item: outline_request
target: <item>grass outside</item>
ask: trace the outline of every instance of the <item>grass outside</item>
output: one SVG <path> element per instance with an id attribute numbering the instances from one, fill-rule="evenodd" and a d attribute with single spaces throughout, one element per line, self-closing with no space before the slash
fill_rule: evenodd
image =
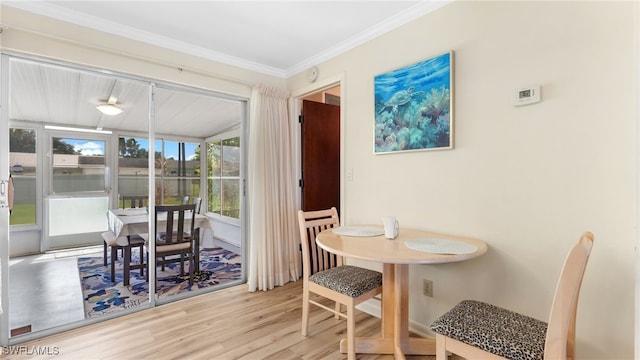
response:
<path id="1" fill-rule="evenodd" d="M 10 225 L 28 225 L 36 223 L 36 205 L 27 203 L 14 203 L 13 211 L 10 216 Z M 182 204 L 182 197 L 166 197 L 165 200 L 165 204 L 172 205 Z"/>
<path id="2" fill-rule="evenodd" d="M 21 225 L 36 224 L 36 205 L 34 204 L 14 203 L 13 211 L 10 216 L 10 225 Z"/>

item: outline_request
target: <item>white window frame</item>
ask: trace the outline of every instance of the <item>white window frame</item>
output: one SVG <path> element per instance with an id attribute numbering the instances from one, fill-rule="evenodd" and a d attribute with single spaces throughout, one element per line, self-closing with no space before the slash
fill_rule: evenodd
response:
<path id="1" fill-rule="evenodd" d="M 209 195 L 209 181 L 210 177 L 208 175 L 210 165 L 208 161 L 209 155 L 209 143 L 217 141 L 222 141 L 229 138 L 238 137 L 240 138 L 240 148 L 241 154 L 244 154 L 242 149 L 245 145 L 241 130 L 237 129 L 209 137 L 205 139 L 204 146 L 206 150 L 206 156 L 203 158 L 206 163 L 206 167 L 203 167 L 207 175 L 206 177 L 205 194 L 208 203 Z M 210 212 L 206 206 L 208 216 L 218 219 L 221 221 L 239 226 L 241 225 L 242 217 L 243 216 L 242 209 L 244 195 L 243 182 L 243 173 L 240 169 L 240 173 L 237 177 L 239 184 L 239 188 L 240 194 L 238 206 L 240 213 L 238 218 L 231 217 L 216 213 Z M 241 157 L 241 170 L 243 166 L 242 162 L 242 156 Z M 221 175 L 219 179 L 224 179 Z M 226 177 L 229 178 L 236 178 L 236 177 Z"/>

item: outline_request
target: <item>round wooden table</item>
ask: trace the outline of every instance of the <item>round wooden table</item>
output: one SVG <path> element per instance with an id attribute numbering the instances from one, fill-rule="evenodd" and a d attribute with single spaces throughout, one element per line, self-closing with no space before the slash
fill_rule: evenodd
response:
<path id="1" fill-rule="evenodd" d="M 435 339 L 409 337 L 408 302 L 409 264 L 432 264 L 458 262 L 479 257 L 487 251 L 487 243 L 476 239 L 420 230 L 400 228 L 398 238 L 388 240 L 384 235 L 372 236 L 353 236 L 336 234 L 332 229 L 321 232 L 316 239 L 317 244 L 325 250 L 345 257 L 383 263 L 382 323 L 381 337 L 356 338 L 356 353 L 387 354 L 394 354 L 396 359 L 405 359 L 405 354 L 420 355 L 435 355 Z M 434 241 L 444 245 L 432 251 L 442 252 L 447 250 L 446 243 L 463 246 L 451 248 L 453 253 L 434 253 L 425 251 L 433 247 L 421 246 L 423 241 L 428 245 Z M 370 229 L 377 226 L 363 225 L 343 227 L 355 229 L 359 228 Z M 346 338 L 340 342 L 341 352 L 345 353 L 347 349 Z"/>

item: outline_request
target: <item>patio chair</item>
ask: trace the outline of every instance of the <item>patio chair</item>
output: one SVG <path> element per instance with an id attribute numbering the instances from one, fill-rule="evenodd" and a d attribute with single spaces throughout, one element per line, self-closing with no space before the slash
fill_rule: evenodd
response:
<path id="1" fill-rule="evenodd" d="M 154 218 L 156 223 L 155 228 L 156 232 L 154 238 L 149 240 L 145 245 L 147 248 L 147 258 L 149 258 L 149 246 L 155 246 L 156 268 L 160 264 L 164 270 L 166 264 L 180 261 L 180 276 L 184 276 L 185 270 L 184 261 L 189 260 L 189 284 L 193 284 L 194 262 L 194 237 L 190 235 L 194 233 L 195 213 L 196 204 L 188 204 L 186 205 L 156 205 Z M 166 216 L 166 221 L 161 220 Z M 190 216 L 186 215 L 191 212 Z M 149 273 L 147 272 L 147 280 Z"/>

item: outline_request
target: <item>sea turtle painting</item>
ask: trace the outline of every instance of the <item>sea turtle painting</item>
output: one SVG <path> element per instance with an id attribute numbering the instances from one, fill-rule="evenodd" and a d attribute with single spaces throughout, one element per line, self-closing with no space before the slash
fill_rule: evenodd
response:
<path id="1" fill-rule="evenodd" d="M 375 121 L 374 134 L 374 153 L 452 148 L 452 123 L 453 119 L 452 108 L 452 61 L 453 51 L 383 73 L 374 77 L 374 102 L 373 112 Z"/>
<path id="2" fill-rule="evenodd" d="M 390 99 L 385 103 L 378 113 L 379 115 L 387 109 L 391 108 L 393 113 L 397 112 L 398 106 L 403 105 L 407 103 L 415 96 L 424 94 L 424 91 L 413 92 L 414 88 L 413 85 L 405 90 L 401 90 L 392 95 Z"/>

